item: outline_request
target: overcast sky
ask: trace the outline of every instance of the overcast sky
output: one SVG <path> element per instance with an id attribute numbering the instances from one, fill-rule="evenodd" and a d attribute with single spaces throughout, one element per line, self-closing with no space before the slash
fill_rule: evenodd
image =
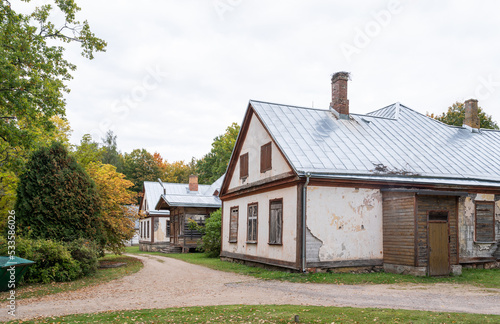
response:
<path id="1" fill-rule="evenodd" d="M 327 109 L 331 100 L 331 74 L 338 71 L 351 71 L 349 87 L 350 112 L 365 113 L 398 102 L 422 113 L 442 113 L 454 102 L 476 97 L 481 107 L 498 122 L 500 118 L 500 3 L 494 1 L 420 0 L 383 1 L 281 0 L 145 0 L 139 1 L 119 0 L 76 0 L 82 9 L 78 17 L 88 20 L 95 33 L 108 42 L 107 53 L 98 53 L 93 61 L 78 56 L 78 48 L 69 48 L 67 57 L 79 67 L 70 83 L 71 92 L 67 97 L 67 116 L 74 131 L 72 141 L 78 144 L 83 134 L 90 133 L 97 141 L 111 128 L 117 136 L 119 150 L 124 152 L 143 147 L 152 153 L 156 151 L 170 162 L 201 157 L 210 151 L 212 140 L 234 122 L 240 124 L 250 99 L 301 106 Z"/>

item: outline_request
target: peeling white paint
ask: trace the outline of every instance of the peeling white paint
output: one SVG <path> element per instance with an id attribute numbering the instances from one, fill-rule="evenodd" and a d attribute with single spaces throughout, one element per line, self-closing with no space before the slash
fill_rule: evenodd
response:
<path id="1" fill-rule="evenodd" d="M 477 194 L 475 200 L 480 201 L 494 201 L 495 199 L 495 195 L 493 194 Z"/>
<path id="2" fill-rule="evenodd" d="M 312 235 L 322 242 L 322 245 L 317 253 L 320 261 L 336 261 L 366 259 L 381 259 L 383 255 L 382 216 L 382 195 L 379 190 L 358 188 L 337 188 L 313 186 L 309 186 L 307 192 L 307 226 L 310 230 Z M 308 262 L 317 256 L 307 255 Z M 310 249 L 307 249 L 309 255 Z"/>

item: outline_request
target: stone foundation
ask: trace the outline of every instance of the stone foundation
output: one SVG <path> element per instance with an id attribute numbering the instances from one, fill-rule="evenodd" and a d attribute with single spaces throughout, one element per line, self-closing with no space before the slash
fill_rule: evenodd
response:
<path id="1" fill-rule="evenodd" d="M 155 243 L 147 242 L 139 242 L 139 251 L 152 252 L 174 253 L 180 253 L 182 252 L 182 248 L 171 245 L 170 242 L 153 242 Z"/>
<path id="2" fill-rule="evenodd" d="M 425 267 L 415 267 L 411 266 L 401 265 L 390 264 L 384 263 L 383 267 L 385 272 L 392 273 L 400 274 L 404 274 L 416 276 L 426 276 L 427 274 L 427 268 Z"/>

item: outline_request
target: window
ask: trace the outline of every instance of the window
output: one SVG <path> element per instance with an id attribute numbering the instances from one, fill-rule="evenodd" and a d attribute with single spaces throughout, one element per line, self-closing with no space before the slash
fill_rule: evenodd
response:
<path id="1" fill-rule="evenodd" d="M 231 243 L 235 243 L 237 242 L 238 228 L 238 224 L 239 208 L 237 207 L 232 207 L 230 210 L 230 225 L 229 242 Z"/>
<path id="2" fill-rule="evenodd" d="M 475 237 L 475 241 L 482 242 L 491 242 L 495 240 L 494 219 L 494 202 L 480 202 L 476 201 L 476 212 Z"/>
<path id="3" fill-rule="evenodd" d="M 448 220 L 448 211 L 429 211 L 429 221 L 436 221 L 447 222 Z"/>
<path id="4" fill-rule="evenodd" d="M 283 216 L 283 203 L 282 199 L 278 199 L 270 201 L 270 206 L 269 229 L 269 244 L 282 244 L 282 229 L 283 219 L 282 214 Z"/>
<path id="5" fill-rule="evenodd" d="M 143 223 L 141 220 L 140 225 L 140 235 L 139 233 L 141 239 L 142 237 L 143 239 Z"/>
<path id="6" fill-rule="evenodd" d="M 248 162 L 249 164 L 248 157 L 248 153 L 246 153 L 240 156 L 240 178 L 247 178 L 249 173 L 248 168 Z"/>
<path id="7" fill-rule="evenodd" d="M 146 223 L 146 238 L 147 238 L 151 237 L 149 235 L 149 229 L 150 229 L 149 225 L 150 221 L 148 220 Z"/>
<path id="8" fill-rule="evenodd" d="M 261 146 L 261 173 L 263 173 L 267 171 L 272 169 L 272 142 L 268 142 L 270 143 Z"/>
<path id="9" fill-rule="evenodd" d="M 258 204 L 254 203 L 256 204 L 252 204 L 248 205 L 248 212 L 247 216 L 248 220 L 247 225 L 247 241 L 252 243 L 256 243 L 257 241 L 257 237 L 258 215 Z"/>
<path id="10" fill-rule="evenodd" d="M 170 235 L 170 220 L 166 220 L 166 236 L 169 237 Z"/>

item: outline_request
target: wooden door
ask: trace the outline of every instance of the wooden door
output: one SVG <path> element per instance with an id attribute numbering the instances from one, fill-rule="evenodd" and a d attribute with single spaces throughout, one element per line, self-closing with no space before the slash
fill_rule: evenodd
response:
<path id="1" fill-rule="evenodd" d="M 449 275 L 449 245 L 448 222 L 429 222 L 429 276 L 440 276 Z"/>

